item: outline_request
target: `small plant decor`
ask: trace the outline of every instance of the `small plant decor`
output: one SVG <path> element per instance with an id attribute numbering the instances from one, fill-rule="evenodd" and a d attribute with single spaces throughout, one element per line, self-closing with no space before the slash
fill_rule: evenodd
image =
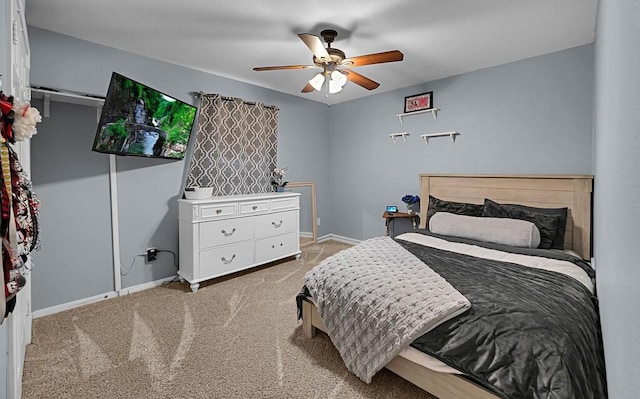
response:
<path id="1" fill-rule="evenodd" d="M 273 177 L 271 182 L 272 188 L 273 186 L 274 191 L 284 191 L 284 186 L 285 188 L 288 183 L 287 181 L 284 181 L 287 168 L 283 168 L 275 168 L 273 171 Z"/>
<path id="2" fill-rule="evenodd" d="M 413 213 L 417 213 L 419 210 L 420 198 L 418 197 L 420 196 L 407 194 L 401 198 L 402 202 L 404 202 L 407 206 L 408 213 L 413 214 Z"/>

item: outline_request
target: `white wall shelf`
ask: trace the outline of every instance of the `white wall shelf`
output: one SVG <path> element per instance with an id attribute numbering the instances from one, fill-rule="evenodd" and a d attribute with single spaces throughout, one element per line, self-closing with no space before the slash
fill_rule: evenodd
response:
<path id="1" fill-rule="evenodd" d="M 79 94 L 39 88 L 31 88 L 31 95 L 33 99 L 43 99 L 44 105 L 43 114 L 46 118 L 50 116 L 50 101 L 61 102 L 89 106 L 95 106 L 97 109 L 97 116 L 98 122 L 101 115 L 102 107 L 105 100 L 102 98 Z"/>
<path id="2" fill-rule="evenodd" d="M 424 134 L 419 136 L 424 139 L 425 143 L 428 144 L 429 140 L 429 139 L 437 137 L 444 137 L 448 136 L 452 138 L 452 142 L 455 142 L 456 136 L 460 135 L 460 133 L 453 131 L 451 132 L 444 132 L 440 133 Z"/>
<path id="3" fill-rule="evenodd" d="M 429 112 L 433 114 L 434 119 L 437 119 L 437 112 L 441 109 L 437 108 L 431 108 L 433 109 L 429 109 L 407 113 L 403 113 L 396 115 L 398 118 L 401 124 L 403 123 L 403 117 L 408 116 L 426 113 L 430 113 Z"/>
<path id="4" fill-rule="evenodd" d="M 395 143 L 396 142 L 396 138 L 400 138 L 401 137 L 406 144 L 407 140 L 407 137 L 411 135 L 410 134 L 406 132 L 400 132 L 398 133 L 393 133 L 389 134 L 389 137 L 393 139 L 391 140 Z"/>
<path id="5" fill-rule="evenodd" d="M 429 143 L 429 139 L 437 137 L 444 137 L 449 136 L 454 143 L 457 137 L 461 133 L 454 131 L 449 132 L 443 132 L 439 133 L 423 134 L 419 136 L 425 141 L 426 145 Z M 437 108 L 429 109 L 407 113 L 398 114 L 397 116 L 401 124 L 403 123 L 403 117 L 408 116 L 426 113 L 432 113 L 435 119 L 437 119 L 437 112 L 441 109 Z M 405 143 L 407 142 L 407 137 L 411 135 L 407 132 L 401 132 L 397 133 L 390 133 L 389 136 L 395 144 L 397 138 L 402 138 Z"/>

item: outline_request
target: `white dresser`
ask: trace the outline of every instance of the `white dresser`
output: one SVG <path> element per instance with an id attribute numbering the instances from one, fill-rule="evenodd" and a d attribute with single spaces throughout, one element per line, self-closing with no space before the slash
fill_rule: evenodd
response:
<path id="1" fill-rule="evenodd" d="M 192 291 L 197 292 L 200 282 L 291 256 L 300 259 L 299 226 L 299 193 L 290 192 L 282 193 L 271 193 L 216 197 L 200 200 L 179 199 L 179 235 L 180 265 L 178 273 L 181 278 L 189 282 Z"/>

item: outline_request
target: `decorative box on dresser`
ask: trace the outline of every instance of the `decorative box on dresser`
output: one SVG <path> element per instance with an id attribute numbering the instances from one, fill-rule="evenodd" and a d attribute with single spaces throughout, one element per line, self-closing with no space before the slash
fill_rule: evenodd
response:
<path id="1" fill-rule="evenodd" d="M 195 293 L 199 288 L 200 282 L 292 256 L 300 259 L 299 226 L 299 201 L 300 193 L 286 192 L 284 193 L 269 193 L 214 197 L 200 200 L 179 199 L 179 235 L 180 265 L 178 273 L 181 279 L 189 282 L 191 290 Z"/>

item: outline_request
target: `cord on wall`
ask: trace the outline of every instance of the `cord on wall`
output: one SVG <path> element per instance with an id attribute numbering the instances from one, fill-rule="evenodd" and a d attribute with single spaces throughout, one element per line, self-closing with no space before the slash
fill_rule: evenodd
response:
<path id="1" fill-rule="evenodd" d="M 174 251 L 168 250 L 160 250 L 154 247 L 149 247 L 146 252 L 135 255 L 132 262 L 125 272 L 121 264 L 119 265 L 120 269 L 120 276 L 126 276 L 131 272 L 135 265 L 137 258 L 144 257 L 148 262 L 153 261 L 157 259 L 158 254 L 164 252 L 171 253 L 173 258 L 173 263 L 176 269 L 179 270 L 179 267 L 176 261 L 176 255 Z"/>
<path id="2" fill-rule="evenodd" d="M 125 272 L 123 269 L 121 264 L 120 267 L 120 271 L 119 275 L 124 276 L 128 275 L 131 272 L 135 265 L 137 258 L 140 257 L 146 256 L 146 252 L 145 254 L 141 254 L 135 255 L 132 262 L 129 267 Z"/>
<path id="3" fill-rule="evenodd" d="M 167 252 L 172 254 L 173 258 L 173 263 L 176 268 L 176 270 L 179 270 L 179 266 L 176 261 L 176 256 L 175 252 L 174 252 L 170 250 L 157 250 L 158 253 L 163 252 Z"/>

